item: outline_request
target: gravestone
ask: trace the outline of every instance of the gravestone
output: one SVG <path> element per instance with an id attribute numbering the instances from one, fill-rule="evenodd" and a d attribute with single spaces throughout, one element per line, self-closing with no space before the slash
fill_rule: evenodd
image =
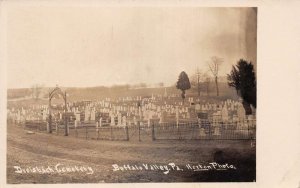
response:
<path id="1" fill-rule="evenodd" d="M 205 137 L 206 136 L 205 129 L 204 128 L 200 128 L 200 137 Z"/>
<path id="2" fill-rule="evenodd" d="M 99 122 L 96 122 L 96 130 L 98 133 L 99 129 Z"/>
<path id="3" fill-rule="evenodd" d="M 75 115 L 77 123 L 78 122 L 80 121 L 80 113 L 76 113 Z"/>
<path id="4" fill-rule="evenodd" d="M 247 122 L 248 120 L 249 127 L 254 127 L 255 123 L 254 120 L 255 122 L 255 120 L 253 115 L 248 115 L 247 118 Z"/>
<path id="5" fill-rule="evenodd" d="M 85 111 L 85 117 L 84 121 L 89 121 L 90 116 L 88 108 L 86 108 Z"/>
<path id="6" fill-rule="evenodd" d="M 42 119 L 45 121 L 47 117 L 47 115 L 46 110 L 43 110 L 43 115 Z"/>
<path id="7" fill-rule="evenodd" d="M 118 126 L 121 126 L 122 124 L 122 117 L 121 113 L 118 113 Z"/>
<path id="8" fill-rule="evenodd" d="M 123 116 L 122 119 L 122 126 L 126 126 L 126 116 Z"/>
<path id="9" fill-rule="evenodd" d="M 221 135 L 220 132 L 220 128 L 219 127 L 215 127 L 214 130 L 214 131 L 213 135 L 216 136 L 220 136 Z"/>
<path id="10" fill-rule="evenodd" d="M 110 125 L 113 126 L 115 126 L 115 117 L 113 113 L 112 113 L 110 117 L 111 119 Z"/>
<path id="11" fill-rule="evenodd" d="M 229 119 L 228 114 L 227 106 L 225 104 L 221 112 L 221 117 L 223 122 L 228 122 Z"/>
<path id="12" fill-rule="evenodd" d="M 240 103 L 237 110 L 237 115 L 239 119 L 239 121 L 244 121 L 246 116 L 246 113 L 244 108 L 242 104 Z"/>
<path id="13" fill-rule="evenodd" d="M 201 108 L 200 104 L 196 104 L 195 106 L 195 110 L 199 111 Z"/>
<path id="14" fill-rule="evenodd" d="M 133 122 L 136 127 L 137 123 L 136 116 L 133 117 Z"/>
<path id="15" fill-rule="evenodd" d="M 91 121 L 95 121 L 95 110 L 94 108 L 91 112 Z"/>
<path id="16" fill-rule="evenodd" d="M 187 112 L 186 118 L 189 119 L 191 118 L 191 116 L 189 112 Z"/>

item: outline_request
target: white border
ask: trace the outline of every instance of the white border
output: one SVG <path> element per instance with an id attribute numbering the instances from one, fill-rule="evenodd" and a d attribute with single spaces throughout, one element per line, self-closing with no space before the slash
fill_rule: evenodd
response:
<path id="1" fill-rule="evenodd" d="M 0 107 L 1 115 L 0 122 L 1 138 L 1 183 L 0 187 L 50 187 L 55 186 L 72 187 L 72 188 L 85 186 L 92 187 L 155 187 L 159 186 L 168 187 L 268 187 L 285 187 L 298 188 L 300 181 L 300 130 L 299 115 L 300 97 L 299 92 L 300 86 L 299 82 L 300 74 L 299 70 L 300 58 L 300 15 L 299 11 L 300 1 L 289 1 L 285 2 L 277 1 L 230 1 L 226 0 L 212 1 L 164 1 L 160 0 L 144 1 L 112 1 L 85 1 L 81 0 L 75 1 L 49 1 L 17 1 L 13 1 L 1 1 L 0 8 L 0 49 L 0 71 L 1 77 L 0 81 L 1 93 Z M 257 60 L 258 99 L 257 108 L 257 178 L 255 183 L 152 183 L 118 184 L 74 184 L 54 185 L 48 184 L 34 185 L 30 184 L 10 185 L 6 185 L 6 92 L 6 59 L 5 46 L 6 42 L 5 19 L 6 14 L 5 11 L 8 6 L 20 6 L 18 5 L 33 6 L 133 6 L 191 6 L 214 7 L 258 7 L 258 37 Z"/>

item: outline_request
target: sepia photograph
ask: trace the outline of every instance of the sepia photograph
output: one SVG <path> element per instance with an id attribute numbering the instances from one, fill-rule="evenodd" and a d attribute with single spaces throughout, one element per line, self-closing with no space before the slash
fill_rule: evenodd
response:
<path id="1" fill-rule="evenodd" d="M 14 4 L 6 9 L 7 92 L 6 133 L 7 146 L 6 153 L 6 184 L 128 183 L 199 182 L 256 182 L 256 152 L 257 70 L 257 15 L 260 10 L 256 7 L 174 7 L 162 6 L 156 7 L 144 6 L 50 6 L 40 5 L 30 6 Z"/>

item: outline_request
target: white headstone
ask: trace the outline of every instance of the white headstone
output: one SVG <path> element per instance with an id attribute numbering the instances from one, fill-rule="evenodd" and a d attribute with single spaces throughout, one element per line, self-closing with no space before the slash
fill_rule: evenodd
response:
<path id="1" fill-rule="evenodd" d="M 214 134 L 212 135 L 216 136 L 220 136 L 221 135 L 220 132 L 220 128 L 219 127 L 215 127 L 214 130 Z"/>
<path id="2" fill-rule="evenodd" d="M 229 120 L 227 107 L 225 104 L 221 112 L 221 117 L 223 122 L 227 122 Z"/>
<path id="3" fill-rule="evenodd" d="M 90 116 L 88 108 L 86 108 L 85 111 L 85 119 L 83 120 L 88 121 L 89 121 Z"/>
<path id="4" fill-rule="evenodd" d="M 205 129 L 204 128 L 200 128 L 200 135 L 201 137 L 206 136 Z"/>
<path id="5" fill-rule="evenodd" d="M 115 118 L 114 114 L 111 114 L 110 119 L 110 125 L 112 126 L 116 125 L 115 122 Z"/>
<path id="6" fill-rule="evenodd" d="M 75 115 L 76 119 L 76 121 L 78 121 L 79 123 L 80 119 L 80 113 L 76 113 Z"/>
<path id="7" fill-rule="evenodd" d="M 134 125 L 137 125 L 136 115 L 135 117 L 134 115 L 133 119 Z"/>
<path id="8" fill-rule="evenodd" d="M 91 112 L 91 121 L 95 121 L 95 110 L 94 108 Z"/>
<path id="9" fill-rule="evenodd" d="M 126 120 L 127 120 L 126 116 L 123 116 L 122 119 L 122 126 L 126 126 Z"/>
<path id="10" fill-rule="evenodd" d="M 122 124 L 122 118 L 121 113 L 118 113 L 118 126 L 121 126 Z"/>
<path id="11" fill-rule="evenodd" d="M 246 113 L 244 108 L 242 104 L 239 104 L 237 112 L 237 115 L 240 121 L 244 121 L 246 116 Z"/>
<path id="12" fill-rule="evenodd" d="M 196 104 L 195 106 L 195 110 L 199 111 L 201 108 L 200 104 Z"/>

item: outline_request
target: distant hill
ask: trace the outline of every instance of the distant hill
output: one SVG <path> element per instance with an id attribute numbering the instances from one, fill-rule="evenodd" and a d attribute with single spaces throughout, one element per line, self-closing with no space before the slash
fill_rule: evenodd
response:
<path id="1" fill-rule="evenodd" d="M 68 96 L 67 97 L 69 101 L 92 100 L 103 99 L 107 97 L 111 98 L 115 98 L 129 96 L 136 96 L 151 97 L 152 94 L 159 94 L 163 95 L 166 89 L 167 93 L 171 94 L 175 93 L 180 95 L 181 91 L 174 86 L 168 87 L 162 87 L 146 88 L 148 87 L 140 88 L 131 88 L 127 85 L 122 86 L 118 86 L 108 87 L 101 86 L 97 87 L 92 87 L 80 88 L 70 87 L 62 88 L 62 90 L 66 91 Z M 25 99 L 32 99 L 32 89 L 28 88 L 21 89 L 8 89 L 7 94 L 8 100 Z M 234 89 L 229 87 L 226 82 L 219 82 L 220 98 L 224 98 L 237 99 L 236 93 Z M 215 86 L 214 82 L 211 82 L 209 88 L 209 97 L 214 98 L 216 94 L 215 91 Z M 192 88 L 186 92 L 187 97 L 196 96 L 198 95 L 197 88 Z M 48 97 L 49 88 L 43 88 L 41 94 L 40 99 L 45 99 L 49 98 Z M 206 96 L 207 94 L 206 89 L 202 84 L 201 91 L 201 95 Z M 39 101 L 45 101 L 41 100 Z"/>

